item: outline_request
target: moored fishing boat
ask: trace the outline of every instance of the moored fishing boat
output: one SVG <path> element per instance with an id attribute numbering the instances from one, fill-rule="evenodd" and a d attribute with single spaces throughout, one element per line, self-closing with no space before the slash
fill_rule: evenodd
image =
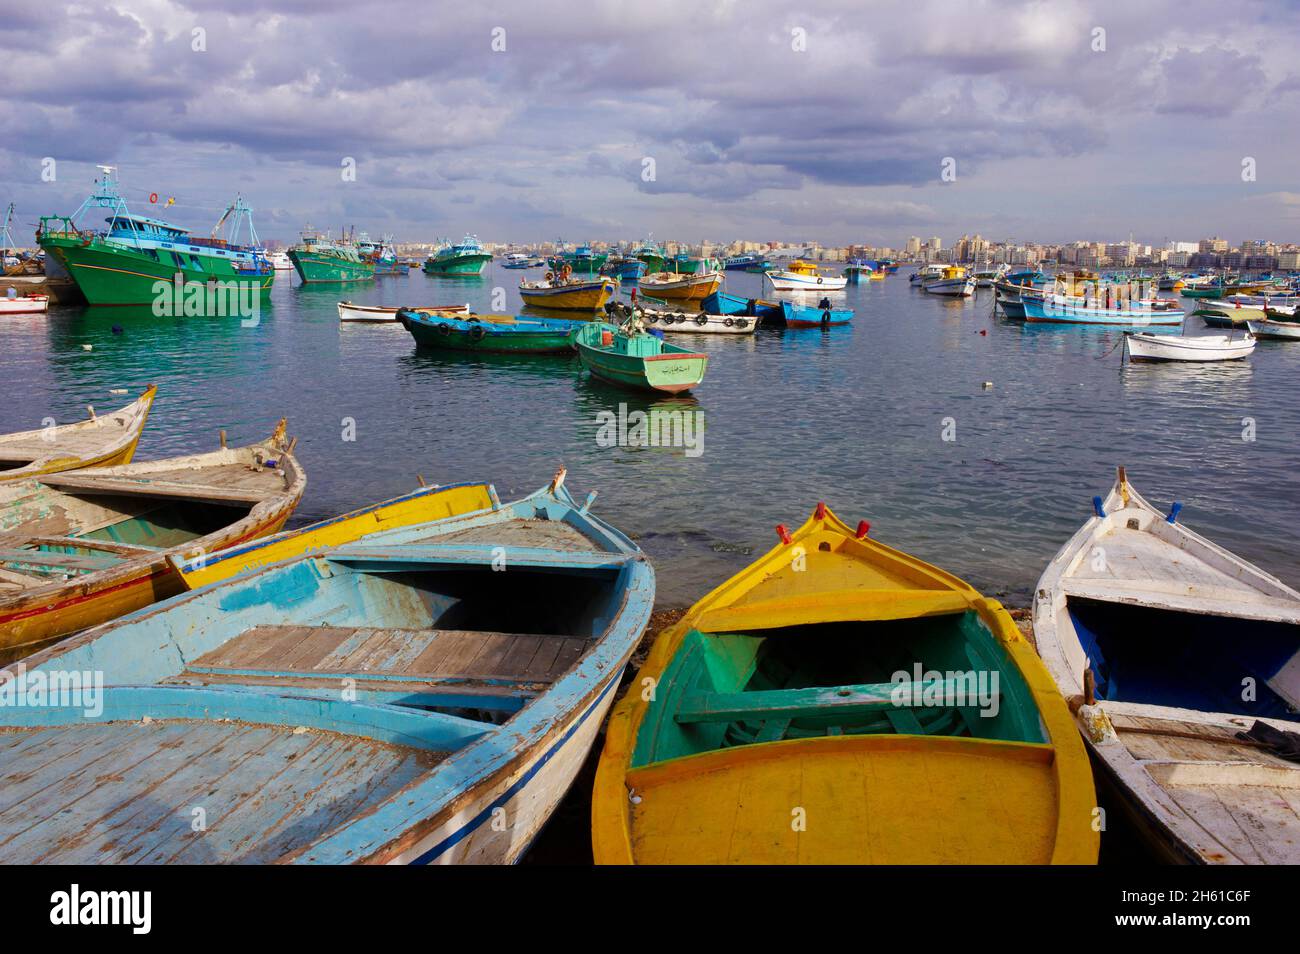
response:
<path id="1" fill-rule="evenodd" d="M 828 299 L 823 299 L 816 308 L 783 301 L 781 305 L 785 326 L 792 328 L 823 327 L 847 324 L 854 318 L 853 309 L 833 309 Z"/>
<path id="2" fill-rule="evenodd" d="M 70 424 L 0 435 L 0 483 L 89 467 L 102 467 L 130 463 L 156 394 L 156 386 L 150 385 L 135 401 L 112 413 L 97 416 L 91 406 L 88 420 Z M 5 524 L 0 523 L 0 541 L 6 537 Z"/>
<path id="3" fill-rule="evenodd" d="M 664 249 L 647 240 L 629 251 L 629 257 L 635 258 L 646 264 L 645 273 L 653 273 L 663 271 L 667 262 L 667 258 Z"/>
<path id="4" fill-rule="evenodd" d="M 1124 340 L 1127 354 L 1131 361 L 1171 362 L 1209 362 L 1241 359 L 1250 355 L 1254 350 L 1256 341 L 1250 332 L 1233 335 L 1206 335 L 1196 336 L 1161 334 L 1157 335 L 1126 333 Z"/>
<path id="5" fill-rule="evenodd" d="M 594 312 L 602 308 L 617 290 L 618 284 L 616 280 L 605 276 L 597 276 L 589 278 L 572 278 L 568 272 L 562 269 L 558 275 L 549 271 L 541 281 L 523 281 L 519 286 L 519 294 L 524 303 L 536 307 L 560 310 Z"/>
<path id="6" fill-rule="evenodd" d="M 238 198 L 228 207 L 208 238 L 195 237 L 186 229 L 161 220 L 131 213 L 118 190 L 114 166 L 99 166 L 102 174 L 92 193 L 72 216 L 42 216 L 37 234 L 38 245 L 68 272 L 90 305 L 152 305 L 158 300 L 161 288 L 179 281 L 185 286 L 206 285 L 210 281 L 251 300 L 270 291 L 276 273 L 260 247 L 252 225 L 251 210 Z M 107 210 L 106 228 L 97 231 L 78 224 L 91 209 Z M 247 244 L 242 244 L 243 228 L 247 227 Z"/>
<path id="7" fill-rule="evenodd" d="M 646 275 L 640 279 L 638 286 L 643 295 L 673 302 L 688 302 L 701 301 L 718 290 L 722 280 L 722 271 L 699 272 L 688 274 L 666 271 Z"/>
<path id="8" fill-rule="evenodd" d="M 475 236 L 467 235 L 458 243 L 445 242 L 423 263 L 423 271 L 433 275 L 466 277 L 478 277 L 492 258 Z"/>
<path id="9" fill-rule="evenodd" d="M 1033 619 L 1038 651 L 1062 694 L 1069 700 L 1080 732 L 1104 772 L 1100 779 L 1120 794 L 1119 806 L 1164 860 L 1197 863 L 1300 863 L 1300 819 L 1293 808 L 1300 785 L 1300 764 L 1284 759 L 1285 734 L 1300 732 L 1300 593 L 1250 563 L 1183 526 L 1177 502 L 1165 516 L 1133 490 L 1122 467 L 1106 499 L 1094 497 L 1092 515 L 1047 565 L 1035 592 Z"/>
<path id="10" fill-rule="evenodd" d="M 368 323 L 397 322 L 400 306 L 376 306 L 358 305 L 346 300 L 338 302 L 337 306 L 340 322 L 363 322 Z M 469 313 L 469 304 L 457 304 L 459 305 L 431 306 L 409 310 L 433 313 Z"/>
<path id="11" fill-rule="evenodd" d="M 524 253 L 514 252 L 507 254 L 502 264 L 505 269 L 519 270 L 533 267 L 532 259 Z"/>
<path id="12" fill-rule="evenodd" d="M 281 563 L 184 595 L 162 607 L 85 633 L 29 661 L 29 673 L 94 669 L 103 674 L 102 711 L 92 720 L 73 706 L 0 710 L 10 744 L 0 754 L 0 784 L 34 780 L 27 810 L 51 820 L 47 838 L 19 841 L 31 817 L 0 820 L 0 837 L 14 862 L 509 863 L 523 855 L 582 767 L 628 660 L 648 620 L 654 598 L 654 573 L 635 543 L 590 512 L 564 490 L 562 470 L 549 487 L 503 506 L 490 490 L 491 509 L 367 538 L 364 542 Z M 176 804 L 207 806 L 207 826 L 176 820 Z M 67 771 L 71 763 L 112 765 L 113 771 Z M 20 757 L 19 737 L 41 753 L 38 759 Z"/>
<path id="13" fill-rule="evenodd" d="M 915 285 L 922 286 L 927 283 L 941 278 L 948 266 L 938 263 L 929 263 L 922 266 L 909 277 L 909 283 Z"/>
<path id="14" fill-rule="evenodd" d="M 731 334 L 736 335 L 753 334 L 758 325 L 758 319 L 741 315 L 737 316 L 712 314 L 704 310 L 696 312 L 679 309 L 649 307 L 638 303 L 634 309 L 648 328 L 656 328 L 665 333 L 708 334 Z"/>
<path id="15" fill-rule="evenodd" d="M 723 270 L 752 271 L 759 270 L 766 271 L 772 264 L 762 255 L 754 253 L 746 253 L 727 257 L 723 263 Z"/>
<path id="16" fill-rule="evenodd" d="M 945 571 L 873 541 L 865 520 L 853 531 L 822 504 L 793 534 L 778 526 L 779 545 L 707 595 L 657 638 L 633 685 L 611 712 L 591 806 L 596 863 L 687 864 L 1090 864 L 1096 861 L 1095 796 L 1086 753 L 1066 708 L 1038 659 L 1001 605 Z"/>
<path id="17" fill-rule="evenodd" d="M 303 495 L 306 477 L 293 455 L 282 421 L 270 439 L 252 445 L 147 462 L 66 472 L 0 484 L 0 663 L 19 659 L 78 630 L 109 620 L 180 592 L 182 585 L 167 561 L 172 553 L 212 552 L 280 529 Z"/>
<path id="18" fill-rule="evenodd" d="M 589 322 L 496 315 L 491 316 L 439 314 L 403 310 L 398 312 L 398 319 L 410 333 L 418 346 L 447 350 L 499 353 L 573 354 L 572 335 Z"/>
<path id="19" fill-rule="evenodd" d="M 923 283 L 923 289 L 926 293 L 951 297 L 969 297 L 975 292 L 976 280 L 964 266 L 947 266 L 939 276 Z"/>
<path id="20" fill-rule="evenodd" d="M 703 299 L 700 304 L 702 310 L 713 315 L 755 318 L 759 323 L 780 324 L 784 323 L 784 313 L 780 302 L 749 298 L 744 298 L 718 291 Z"/>
<path id="21" fill-rule="evenodd" d="M 22 296 L 12 294 L 0 298 L 0 315 L 29 314 L 39 314 L 48 312 L 49 300 L 49 295 L 30 293 Z"/>
<path id="22" fill-rule="evenodd" d="M 376 267 L 373 259 L 362 255 L 351 239 L 336 240 L 308 226 L 301 234 L 300 243 L 289 249 L 288 255 L 303 283 L 340 283 L 372 280 L 375 276 Z"/>
<path id="23" fill-rule="evenodd" d="M 582 244 L 567 252 L 561 252 L 560 256 L 550 263 L 551 267 L 557 271 L 563 268 L 567 265 L 573 274 L 588 275 L 594 275 L 599 274 L 609 255 L 595 252 L 589 244 Z"/>
<path id="24" fill-rule="evenodd" d="M 797 260 L 790 263 L 785 270 L 770 270 L 765 274 L 773 289 L 777 291 L 817 291 L 840 290 L 845 288 L 848 280 L 842 276 L 829 276 L 820 274 L 815 263 Z"/>
<path id="25" fill-rule="evenodd" d="M 1181 325 L 1185 316 L 1175 301 L 1166 299 L 1126 300 L 1108 304 L 1105 298 L 1068 296 L 1051 293 L 1033 295 L 1021 293 L 1019 302 L 1024 311 L 1025 320 L 1031 322 L 1133 326 L 1168 325 Z"/>
<path id="26" fill-rule="evenodd" d="M 573 339 L 583 365 L 593 376 L 613 384 L 638 390 L 675 394 L 686 392 L 699 385 L 703 379 L 708 363 L 708 355 L 669 344 L 657 336 L 646 333 L 640 319 L 635 316 L 616 326 L 602 322 L 592 322 L 579 329 Z"/>
<path id="27" fill-rule="evenodd" d="M 1300 340 L 1300 322 L 1292 321 L 1281 321 L 1270 319 L 1248 321 L 1247 329 L 1256 339 L 1293 340 Z"/>
<path id="28" fill-rule="evenodd" d="M 273 269 L 277 271 L 291 271 L 295 269 L 292 261 L 285 250 L 278 250 L 268 254 L 267 258 Z"/>

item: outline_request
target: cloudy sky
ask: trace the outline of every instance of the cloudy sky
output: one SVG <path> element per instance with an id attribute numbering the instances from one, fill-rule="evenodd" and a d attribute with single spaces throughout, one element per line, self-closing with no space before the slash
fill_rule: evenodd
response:
<path id="1" fill-rule="evenodd" d="M 562 2 L 286 0 L 264 4 L 226 0 L 4 1 L 0 114 L 0 202 L 15 201 L 24 241 L 38 215 L 75 210 L 101 162 L 117 164 L 129 204 L 145 212 L 151 192 L 177 199 L 165 217 L 205 232 L 236 191 L 252 203 L 263 238 L 292 239 L 301 225 L 352 226 L 413 241 L 475 232 L 486 241 L 591 240 L 641 236 L 901 244 L 909 233 L 952 240 L 964 232 L 1024 240 L 1192 240 L 1206 235 L 1300 241 L 1300 5 L 1282 0 L 1141 0 L 1134 2 L 894 0 L 683 0 Z M 41 181 L 44 158 L 56 159 L 54 182 Z M 955 160 L 956 181 L 941 179 L 945 156 Z M 342 178 L 344 158 L 356 160 L 355 182 Z M 1242 181 L 1246 157 L 1254 159 L 1255 181 Z"/>

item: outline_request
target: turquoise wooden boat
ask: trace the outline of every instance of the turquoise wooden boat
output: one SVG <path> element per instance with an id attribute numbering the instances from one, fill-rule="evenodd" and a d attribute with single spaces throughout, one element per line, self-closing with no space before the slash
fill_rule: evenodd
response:
<path id="1" fill-rule="evenodd" d="M 697 386 L 702 380 L 708 364 L 708 355 L 667 343 L 661 337 L 643 332 L 639 319 L 633 318 L 617 327 L 603 322 L 593 322 L 578 330 L 573 339 L 584 367 L 594 376 L 610 383 L 629 388 L 667 393 L 683 393 Z"/>
<path id="2" fill-rule="evenodd" d="M 547 488 L 504 506 L 490 490 L 491 507 L 465 515 L 366 537 L 363 542 L 276 563 L 200 589 L 80 634 L 33 656 L 6 689 L 13 704 L 0 706 L 0 840 L 9 863 L 382 863 L 513 862 L 525 851 L 581 768 L 651 611 L 655 588 L 652 567 L 634 543 L 590 512 L 594 493 L 581 505 L 566 492 L 561 470 Z M 50 680 L 42 703 L 21 704 L 38 679 Z M 102 691 L 75 693 L 72 687 L 98 673 Z"/>
<path id="3" fill-rule="evenodd" d="M 573 354 L 571 339 L 574 332 L 587 322 L 568 320 L 519 317 L 504 315 L 471 315 L 463 319 L 449 314 L 429 313 L 402 309 L 397 312 L 398 321 L 409 331 L 419 346 L 449 350 L 500 353 Z"/>

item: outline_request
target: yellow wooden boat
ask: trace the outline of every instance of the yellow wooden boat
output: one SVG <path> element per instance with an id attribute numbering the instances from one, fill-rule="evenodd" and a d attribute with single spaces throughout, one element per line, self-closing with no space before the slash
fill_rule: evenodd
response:
<path id="1" fill-rule="evenodd" d="M 661 272 L 648 275 L 640 279 L 639 288 L 642 295 L 671 302 L 690 302 L 701 301 L 718 290 L 722 281 L 722 273 L 717 271 L 691 273 Z"/>
<path id="2" fill-rule="evenodd" d="M 870 540 L 865 522 L 854 532 L 821 504 L 808 521 L 761 559 L 704 597 L 657 639 L 645 664 L 610 718 L 593 797 L 593 848 L 597 863 L 704 864 L 995 864 L 1094 863 L 1098 849 L 1092 772 L 1072 718 L 1046 670 L 1001 606 L 945 571 Z"/>
<path id="3" fill-rule="evenodd" d="M 296 530 L 286 531 L 216 553 L 191 555 L 174 554 L 169 558 L 188 590 L 231 578 L 244 572 L 310 553 L 355 542 L 370 534 L 397 529 L 490 509 L 497 503 L 491 484 L 459 484 L 442 487 L 429 487 Z"/>
<path id="4" fill-rule="evenodd" d="M 156 394 L 156 386 L 150 385 L 136 400 L 111 414 L 97 416 L 91 406 L 87 420 L 65 425 L 0 435 L 0 483 L 36 476 L 95 466 L 108 466 L 130 463 Z"/>
<path id="5" fill-rule="evenodd" d="M 285 436 L 283 420 L 269 439 L 252 445 L 154 461 L 54 474 L 0 485 L 0 665 L 20 659 L 71 634 L 180 593 L 185 587 L 167 558 L 174 553 L 213 552 L 280 530 L 304 493 L 306 478 Z"/>
<path id="6" fill-rule="evenodd" d="M 525 281 L 520 283 L 519 292 L 522 299 L 527 305 L 550 309 L 594 312 L 600 310 L 616 291 L 618 284 L 616 279 L 600 276 L 577 279 L 554 278 L 533 282 Z"/>

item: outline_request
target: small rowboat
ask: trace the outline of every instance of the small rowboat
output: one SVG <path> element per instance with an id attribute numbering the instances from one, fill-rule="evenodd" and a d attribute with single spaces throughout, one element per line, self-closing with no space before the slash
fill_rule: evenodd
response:
<path id="1" fill-rule="evenodd" d="M 672 345 L 655 336 L 642 331 L 639 319 L 633 318 L 618 327 L 601 322 L 592 322 L 579 329 L 573 339 L 583 365 L 593 376 L 613 384 L 634 389 L 674 394 L 686 392 L 700 384 L 708 366 L 708 355 Z"/>
<path id="2" fill-rule="evenodd" d="M 151 384 L 138 399 L 113 413 L 98 417 L 91 406 L 89 419 L 78 423 L 0 435 L 0 484 L 36 476 L 96 466 L 108 466 L 130 463 L 156 394 L 156 387 Z"/>
<path id="3" fill-rule="evenodd" d="M 337 304 L 340 322 L 397 322 L 397 313 L 402 309 L 398 307 L 357 305 L 347 301 L 342 301 Z M 433 306 L 425 308 L 407 308 L 407 310 L 431 314 L 463 314 L 469 312 L 469 304 Z"/>
<path id="4" fill-rule="evenodd" d="M 525 304 L 541 308 L 595 312 L 602 308 L 615 292 L 618 286 L 616 279 L 597 275 L 589 279 L 550 279 L 533 282 L 520 282 L 519 293 Z"/>
<path id="5" fill-rule="evenodd" d="M 692 312 L 681 310 L 648 308 L 638 305 L 637 311 L 648 328 L 657 328 L 666 333 L 730 334 L 734 335 L 753 334 L 758 325 L 758 319 L 749 317 L 711 314 L 706 311 Z"/>
<path id="6" fill-rule="evenodd" d="M 488 510 L 371 537 L 356 544 L 263 567 L 81 634 L 28 660 L 24 678 L 102 672 L 101 712 L 91 719 L 74 700 L 1 708 L 0 786 L 13 795 L 24 785 L 24 810 L 0 816 L 0 842 L 14 863 L 511 863 L 525 852 L 581 769 L 654 604 L 654 573 L 644 555 L 625 535 L 596 517 L 562 488 L 563 471 L 549 487 L 503 507 L 490 489 Z M 204 826 L 192 825 L 194 806 L 203 809 Z M 40 837 L 29 837 L 34 819 L 43 819 Z"/>
<path id="7" fill-rule="evenodd" d="M 411 493 L 294 530 L 285 531 L 215 553 L 185 558 L 178 554 L 169 555 L 169 560 L 187 589 L 194 589 L 285 560 L 356 542 L 374 534 L 441 520 L 491 508 L 493 503 L 490 485 L 484 484 L 459 484 L 439 487 L 423 487 Z"/>
<path id="8" fill-rule="evenodd" d="M 418 346 L 448 350 L 500 353 L 562 354 L 573 355 L 572 335 L 590 322 L 503 316 L 485 316 L 471 315 L 466 318 L 445 314 L 440 315 L 401 311 L 398 318 L 414 338 Z"/>
<path id="9" fill-rule="evenodd" d="M 300 500 L 307 481 L 286 440 L 283 420 L 269 439 L 249 446 L 147 462 L 54 474 L 0 485 L 0 647 L 0 664 L 17 660 L 86 627 L 97 625 L 182 591 L 183 585 L 167 559 L 174 554 L 211 553 L 279 530 Z"/>
<path id="10" fill-rule="evenodd" d="M 816 308 L 783 301 L 781 304 L 785 325 L 791 328 L 826 327 L 847 324 L 853 319 L 855 312 L 851 309 L 832 309 L 828 300 L 824 301 Z"/>
<path id="11" fill-rule="evenodd" d="M 1208 362 L 1234 360 L 1247 357 L 1255 350 L 1255 337 L 1248 332 L 1240 335 L 1207 335 L 1197 336 L 1130 333 L 1125 336 L 1126 353 L 1131 361 L 1173 362 Z"/>
<path id="12" fill-rule="evenodd" d="M 977 283 L 977 279 L 962 266 L 949 266 L 937 277 L 923 284 L 923 290 L 928 293 L 938 295 L 952 297 L 969 297 L 974 294 Z"/>
<path id="13" fill-rule="evenodd" d="M 611 713 L 593 794 L 593 846 L 596 863 L 687 864 L 1092 864 L 1098 856 L 1098 835 L 1092 824 L 1096 801 L 1087 755 L 1065 705 L 1038 659 L 1002 606 L 945 571 L 870 540 L 865 520 L 854 532 L 821 504 L 794 534 L 779 526 L 781 544 L 703 598 L 656 640 L 632 687 Z"/>
<path id="14" fill-rule="evenodd" d="M 1280 321 L 1269 319 L 1253 320 L 1247 323 L 1247 329 L 1256 339 L 1296 340 L 1300 340 L 1300 322 L 1290 321 Z"/>
<path id="15" fill-rule="evenodd" d="M 660 272 L 647 275 L 640 279 L 638 287 L 643 295 L 662 299 L 672 302 L 694 302 L 701 301 L 718 290 L 724 274 L 720 271 L 703 271 L 692 274 L 672 272 Z"/>
<path id="16" fill-rule="evenodd" d="M 1121 794 L 1120 807 L 1165 860 L 1198 863 L 1300 864 L 1300 764 L 1278 756 L 1275 732 L 1300 732 L 1300 594 L 1264 571 L 1184 527 L 1178 520 L 1182 505 L 1176 502 L 1166 517 L 1131 488 L 1122 467 L 1107 499 L 1093 498 L 1094 513 L 1056 555 L 1038 582 L 1033 611 L 1037 646 L 1047 668 L 1076 713 L 1077 726 L 1104 773 L 1103 780 Z"/>
<path id="17" fill-rule="evenodd" d="M 28 294 L 20 297 L 0 297 L 0 315 L 40 313 L 48 312 L 49 296 L 41 294 Z"/>
<path id="18" fill-rule="evenodd" d="M 1063 295 L 1054 293 L 1032 293 L 1024 290 L 1019 298 L 1026 321 L 1035 323 L 1088 324 L 1120 326 L 1173 326 L 1183 324 L 1185 315 L 1173 300 L 1159 298 L 1115 303 L 1108 303 L 1105 298 Z"/>

